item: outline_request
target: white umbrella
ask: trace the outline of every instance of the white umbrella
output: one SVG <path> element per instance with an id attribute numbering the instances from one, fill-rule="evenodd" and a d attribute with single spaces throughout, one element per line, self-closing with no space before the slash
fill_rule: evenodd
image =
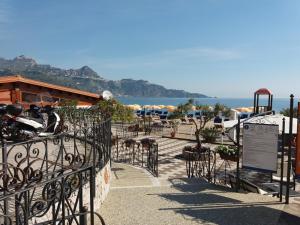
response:
<path id="1" fill-rule="evenodd" d="M 160 106 L 156 105 L 152 105 L 151 109 L 158 110 L 162 109 L 161 108 Z"/>
<path id="2" fill-rule="evenodd" d="M 152 106 L 150 105 L 144 105 L 143 108 L 148 109 L 152 109 Z"/>
<path id="3" fill-rule="evenodd" d="M 137 104 L 133 104 L 135 105 L 127 105 L 128 108 L 132 110 L 141 110 L 141 106 Z"/>

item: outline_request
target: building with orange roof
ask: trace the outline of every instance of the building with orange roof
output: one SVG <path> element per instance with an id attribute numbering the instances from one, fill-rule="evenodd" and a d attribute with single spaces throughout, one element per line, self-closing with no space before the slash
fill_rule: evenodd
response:
<path id="1" fill-rule="evenodd" d="M 78 106 L 90 106 L 95 104 L 102 99 L 101 95 L 80 90 L 52 84 L 47 83 L 25 78 L 19 75 L 15 75 L 13 76 L 8 76 L 0 77 L 0 103 L 5 104 L 10 104 L 21 103 L 26 109 L 31 104 L 39 105 L 40 106 L 51 105 L 59 103 L 66 101 L 76 101 Z"/>

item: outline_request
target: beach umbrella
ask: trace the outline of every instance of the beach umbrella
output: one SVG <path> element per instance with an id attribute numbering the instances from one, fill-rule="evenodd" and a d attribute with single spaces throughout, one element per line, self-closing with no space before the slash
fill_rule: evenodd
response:
<path id="1" fill-rule="evenodd" d="M 141 110 L 142 108 L 140 105 L 136 104 L 134 104 L 135 110 Z"/>
<path id="2" fill-rule="evenodd" d="M 126 105 L 127 108 L 133 110 L 134 110 L 133 107 L 135 106 L 131 105 Z"/>
<path id="3" fill-rule="evenodd" d="M 154 105 L 153 104 L 152 109 L 157 110 L 161 109 L 160 106 L 156 105 Z"/>
<path id="4" fill-rule="evenodd" d="M 249 113 L 253 112 L 253 107 L 247 107 L 247 112 Z"/>
<path id="5" fill-rule="evenodd" d="M 150 105 L 144 105 L 143 108 L 148 109 L 152 109 L 152 106 Z"/>
<path id="6" fill-rule="evenodd" d="M 165 108 L 170 112 L 174 112 L 176 108 L 176 107 L 171 105 L 167 105 Z"/>
<path id="7" fill-rule="evenodd" d="M 140 110 L 140 106 L 138 105 L 127 105 L 126 107 L 132 110 Z"/>

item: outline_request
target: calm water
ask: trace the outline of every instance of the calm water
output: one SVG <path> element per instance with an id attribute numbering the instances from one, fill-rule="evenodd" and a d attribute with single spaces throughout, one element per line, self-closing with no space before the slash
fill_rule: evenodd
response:
<path id="1" fill-rule="evenodd" d="M 119 97 L 118 99 L 124 104 L 128 104 L 151 105 L 173 105 L 175 106 L 181 103 L 183 103 L 187 102 L 188 98 L 153 98 L 133 97 Z M 226 105 L 231 108 L 244 107 L 254 106 L 253 105 L 253 99 L 249 98 L 242 98 L 238 99 L 232 98 L 196 98 L 198 99 L 194 99 L 197 103 L 202 104 L 213 105 L 217 103 L 225 104 Z M 277 112 L 284 108 L 288 108 L 289 106 L 289 99 L 282 98 L 278 98 L 273 100 L 273 109 Z M 266 104 L 266 99 L 262 99 L 261 103 Z"/>

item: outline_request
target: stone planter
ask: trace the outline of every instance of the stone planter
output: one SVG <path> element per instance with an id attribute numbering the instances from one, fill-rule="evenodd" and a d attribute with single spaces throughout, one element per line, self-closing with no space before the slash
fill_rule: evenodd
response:
<path id="1" fill-rule="evenodd" d="M 149 149 L 151 145 L 153 145 L 156 141 L 154 139 L 146 138 L 144 139 L 143 139 L 139 142 L 141 142 L 143 148 Z"/>
<path id="2" fill-rule="evenodd" d="M 221 159 L 225 160 L 234 161 L 232 162 L 237 162 L 239 159 L 239 157 L 235 155 L 228 155 L 223 153 L 219 153 Z"/>
<path id="3" fill-rule="evenodd" d="M 124 143 L 127 148 L 131 147 L 136 144 L 136 141 L 132 139 L 127 139 L 129 140 L 125 140 Z"/>
<path id="4" fill-rule="evenodd" d="M 204 161 L 206 160 L 206 156 L 208 156 L 208 154 L 209 148 L 202 147 L 201 151 L 200 151 L 197 149 L 190 146 L 186 146 L 182 151 L 183 158 L 186 160 L 196 161 L 194 160 Z"/>

